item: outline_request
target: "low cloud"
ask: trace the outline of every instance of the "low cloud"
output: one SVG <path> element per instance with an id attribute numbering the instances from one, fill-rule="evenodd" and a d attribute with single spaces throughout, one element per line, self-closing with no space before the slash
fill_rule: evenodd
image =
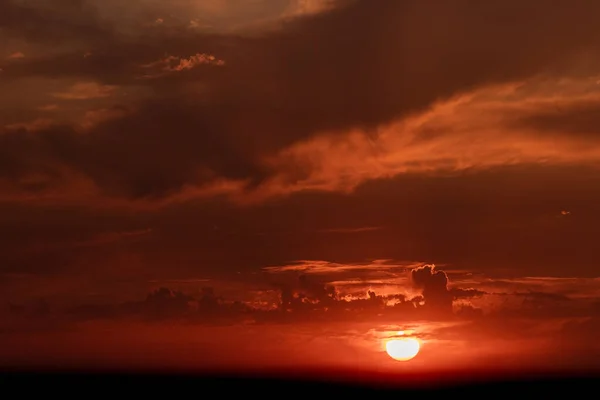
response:
<path id="1" fill-rule="evenodd" d="M 369 283 L 367 278 L 362 279 L 364 286 L 348 290 L 356 281 L 335 281 L 336 274 L 299 274 L 295 270 L 266 275 L 263 280 L 240 286 L 230 282 L 212 286 L 217 283 L 207 279 L 161 279 L 148 281 L 154 288 L 145 298 L 116 302 L 78 301 L 63 306 L 46 301 L 41 295 L 26 302 L 9 302 L 5 311 L 9 317 L 5 321 L 8 326 L 31 320 L 38 320 L 33 326 L 40 327 L 47 323 L 67 324 L 90 320 L 149 321 L 170 320 L 202 325 L 246 323 L 260 324 L 320 321 L 325 324 L 341 321 L 362 321 L 370 323 L 397 323 L 420 320 L 422 324 L 442 322 L 461 324 L 465 321 L 473 321 L 462 334 L 462 340 L 493 335 L 503 339 L 521 337 L 523 333 L 498 331 L 498 327 L 517 321 L 536 321 L 540 329 L 552 325 L 554 330 L 563 321 L 572 321 L 562 329 L 567 334 L 580 319 L 596 315 L 600 309 L 596 303 L 583 299 L 570 299 L 558 293 L 527 291 L 501 294 L 484 292 L 478 289 L 454 286 L 444 271 L 432 265 L 427 264 L 414 267 L 405 272 L 396 271 L 396 280 Z M 89 242 L 85 246 L 105 246 L 113 242 L 129 241 L 151 234 L 149 230 L 105 234 Z M 501 303 L 480 308 L 475 301 L 504 297 Z M 445 341 L 453 333 L 446 330 L 434 334 Z M 581 330 L 587 332 L 589 327 L 584 320 Z M 357 270 L 345 270 L 356 277 Z M 29 277 L 20 277 L 25 281 L 31 281 Z M 393 291 L 379 290 L 392 287 Z"/>
<path id="2" fill-rule="evenodd" d="M 414 268 L 411 272 L 412 283 L 418 288 L 422 290 L 423 297 L 425 306 L 433 310 L 438 310 L 442 312 L 447 312 L 451 311 L 454 297 L 452 293 L 448 288 L 448 277 L 444 271 L 436 269 L 435 265 L 425 265 L 420 267 Z"/>
<path id="3" fill-rule="evenodd" d="M 301 260 L 289 265 L 264 267 L 263 270 L 271 273 L 294 272 L 300 272 L 306 274 L 331 274 L 340 273 L 348 271 L 367 271 L 371 270 L 378 271 L 389 271 L 398 270 L 402 271 L 409 269 L 417 263 L 403 263 L 397 264 L 390 261 L 392 260 L 376 260 L 370 263 L 345 264 L 316 260 Z"/>
<path id="4" fill-rule="evenodd" d="M 484 296 L 485 292 L 471 288 L 448 288 L 448 277 L 445 272 L 429 265 L 410 266 L 406 265 L 401 268 L 390 268 L 383 263 L 359 266 L 353 265 L 318 265 L 306 263 L 307 269 L 299 269 L 295 266 L 281 267 L 277 269 L 266 269 L 270 272 L 287 273 L 291 280 L 275 283 L 281 293 L 281 304 L 284 309 L 300 311 L 329 309 L 334 310 L 362 309 L 364 307 L 376 309 L 381 313 L 387 312 L 404 319 L 407 315 L 431 318 L 446 318 L 452 315 L 454 300 L 463 300 Z M 461 303 L 460 316 L 481 316 L 481 311 L 466 303 Z M 347 279 L 340 280 L 340 274 Z"/>
<path id="5" fill-rule="evenodd" d="M 487 294 L 487 292 L 480 290 L 472 288 L 465 289 L 459 288 L 450 288 L 449 291 L 455 299 L 467 299 L 476 297 L 480 297 Z"/>
<path id="6" fill-rule="evenodd" d="M 476 284 L 478 288 L 489 293 L 502 293 L 506 294 L 521 293 L 525 295 L 533 293 L 546 293 L 563 298 L 584 299 L 593 299 L 600 296 L 600 279 L 596 278 L 570 277 L 558 277 L 539 276 L 533 277 L 508 278 L 464 280 L 463 284 L 471 285 Z"/>

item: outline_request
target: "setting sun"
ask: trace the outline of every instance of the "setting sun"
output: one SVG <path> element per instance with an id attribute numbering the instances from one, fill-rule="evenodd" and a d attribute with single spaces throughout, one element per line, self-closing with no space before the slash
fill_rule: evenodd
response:
<path id="1" fill-rule="evenodd" d="M 395 360 L 400 361 L 406 361 L 410 360 L 415 357 L 418 353 L 420 349 L 420 344 L 418 340 L 414 338 L 399 338 L 387 341 L 385 347 L 388 355 Z"/>

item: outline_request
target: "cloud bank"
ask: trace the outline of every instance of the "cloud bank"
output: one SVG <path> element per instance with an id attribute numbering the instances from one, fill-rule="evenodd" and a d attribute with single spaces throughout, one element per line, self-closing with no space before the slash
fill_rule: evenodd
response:
<path id="1" fill-rule="evenodd" d="M 161 27 L 139 24 L 124 31 L 112 4 L 61 2 L 28 6 L 15 0 L 3 3 L 1 27 L 15 40 L 24 40 L 34 49 L 59 39 L 64 45 L 53 54 L 26 50 L 29 57 L 2 64 L 3 86 L 12 82 L 14 92 L 35 80 L 59 79 L 66 87 L 52 93 L 64 110 L 48 124 L 28 124 L 39 117 L 35 110 L 44 105 L 44 93 L 6 110 L 6 118 L 23 117 L 5 124 L 0 138 L 3 199 L 35 198 L 58 201 L 133 202 L 164 204 L 198 197 L 230 194 L 235 201 L 257 201 L 305 190 L 351 191 L 364 182 L 410 172 L 437 173 L 519 164 L 597 164 L 599 152 L 592 121 L 598 102 L 598 53 L 600 34 L 594 19 L 599 5 L 592 0 L 560 1 L 548 4 L 533 0 L 474 5 L 466 0 L 447 5 L 437 1 L 370 1 L 295 3 L 258 2 L 283 16 L 289 10 L 321 10 L 314 12 L 291 11 L 278 28 L 262 28 L 261 34 L 184 29 L 181 21 L 165 27 L 166 20 L 145 4 L 135 15 L 150 22 L 162 17 Z M 135 111 L 89 125 L 83 136 L 73 122 L 76 115 L 125 105 Z M 216 14 L 233 17 L 234 3 L 214 1 L 209 8 Z M 41 183 L 33 187 L 26 183 L 35 176 Z M 84 105 L 63 103 L 93 101 Z M 171 7 L 183 11 L 178 2 Z"/>

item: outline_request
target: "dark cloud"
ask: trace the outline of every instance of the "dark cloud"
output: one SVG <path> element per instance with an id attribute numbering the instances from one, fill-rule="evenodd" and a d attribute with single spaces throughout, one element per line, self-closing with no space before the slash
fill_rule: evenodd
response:
<path id="1" fill-rule="evenodd" d="M 577 102 L 572 104 L 549 106 L 534 113 L 529 113 L 518 119 L 515 124 L 515 127 L 524 127 L 536 130 L 542 135 L 554 134 L 557 135 L 567 133 L 574 136 L 581 136 L 590 140 L 598 141 L 600 132 L 600 98 L 592 98 L 584 101 Z"/>
<path id="2" fill-rule="evenodd" d="M 517 277 L 527 273 L 533 276 L 592 277 L 598 274 L 590 260 L 595 258 L 600 210 L 600 176 L 594 168 L 512 167 L 482 173 L 443 177 L 427 177 L 412 175 L 367 184 L 351 195 L 332 193 L 306 193 L 278 202 L 247 208 L 236 208 L 219 201 L 202 201 L 154 213 L 119 210 L 86 210 L 88 203 L 74 209 L 52 206 L 31 208 L 26 202 L 18 206 L 1 204 L 2 222 L 11 228 L 4 231 L 0 245 L 4 258 L 2 269 L 7 272 L 44 272 L 63 270 L 67 264 L 79 272 L 81 267 L 68 262 L 74 251 L 25 252 L 35 244 L 45 243 L 47 247 L 56 242 L 76 243 L 106 232 L 123 232 L 154 228 L 137 249 L 143 256 L 146 268 L 154 273 L 163 270 L 166 278 L 196 276 L 200 274 L 227 275 L 238 271 L 251 272 L 267 265 L 285 265 L 291 260 L 330 260 L 332 269 L 339 263 L 353 264 L 358 261 L 384 258 L 394 260 L 430 260 L 474 271 L 487 273 L 499 278 L 507 276 L 506 267 L 514 268 Z M 314 234 L 324 228 L 348 226 L 350 220 L 354 226 L 385 226 L 386 229 L 351 235 L 332 235 Z M 80 260 L 87 265 L 106 253 L 104 247 L 90 250 Z M 492 292 L 527 291 L 527 286 L 514 286 L 508 281 L 507 286 L 484 288 Z M 572 210 L 571 218 L 561 218 L 560 209 Z M 545 287 L 536 284 L 535 291 L 547 291 Z M 350 271 L 343 279 L 352 279 L 355 271 Z"/>
<path id="3" fill-rule="evenodd" d="M 306 275 L 300 275 L 295 285 L 282 285 L 280 289 L 281 307 L 284 310 L 291 310 L 309 307 L 316 308 L 320 310 L 324 308 L 329 307 L 338 300 L 336 291 L 334 287 L 323 283 L 313 281 Z"/>
<path id="4" fill-rule="evenodd" d="M 11 35 L 35 42 L 42 42 L 46 44 L 56 44 L 61 45 L 67 42 L 95 46 L 114 40 L 111 29 L 100 20 L 96 11 L 86 0 L 61 0 L 29 2 L 16 0 L 3 0 L 0 4 L 0 27 L 5 35 Z"/>
<path id="5" fill-rule="evenodd" d="M 69 307 L 65 313 L 78 320 L 109 319 L 128 319 L 135 318 L 147 320 L 162 320 L 183 319 L 193 322 L 214 322 L 223 319 L 239 319 L 249 310 L 248 306 L 236 301 L 228 301 L 217 295 L 213 287 L 202 287 L 198 295 L 194 296 L 183 292 L 165 287 L 160 287 L 150 292 L 143 301 L 136 300 L 120 303 L 98 304 L 85 304 Z"/>
<path id="6" fill-rule="evenodd" d="M 195 295 L 165 287 L 160 287 L 150 292 L 144 300 L 130 300 L 120 303 L 111 302 L 100 304 L 84 300 L 78 305 L 52 308 L 54 315 L 67 315 L 77 320 L 117 318 L 168 319 L 183 319 L 195 322 L 213 322 L 225 319 L 239 320 L 248 317 L 257 321 L 321 319 L 332 319 L 343 320 L 359 318 L 371 318 L 378 314 L 400 320 L 406 320 L 411 318 L 436 319 L 445 319 L 452 318 L 452 297 L 449 293 L 449 308 L 442 308 L 429 287 L 423 291 L 424 296 L 409 297 L 402 286 L 396 286 L 396 293 L 378 294 L 372 290 L 363 291 L 359 296 L 340 295 L 334 284 L 325 279 L 310 275 L 298 275 L 291 273 L 286 279 L 275 281 L 269 280 L 278 293 L 278 299 L 272 298 L 273 303 L 253 306 L 254 301 L 243 302 L 219 296 L 213 287 L 203 287 Z M 9 301 L 10 314 L 34 317 L 42 317 L 47 315 L 48 311 L 43 315 L 34 311 L 39 308 L 39 302 L 23 306 Z M 425 271 L 429 266 L 424 266 L 412 271 Z M 461 317 L 469 317 L 465 312 L 460 312 Z M 238 296 L 247 297 L 242 293 L 237 293 Z"/>
<path id="7" fill-rule="evenodd" d="M 155 93 L 138 107 L 135 114 L 99 126 L 83 138 L 65 127 L 33 135 L 2 134 L 2 155 L 4 178 L 18 179 L 29 173 L 45 173 L 60 165 L 89 175 L 106 194 L 133 198 L 167 196 L 187 185 L 200 183 L 214 175 L 258 181 L 272 173 L 261 161 L 280 148 L 324 130 L 340 130 L 356 127 L 372 128 L 410 112 L 425 108 L 434 101 L 480 85 L 523 79 L 542 73 L 559 72 L 583 52 L 594 61 L 600 39 L 594 15 L 598 14 L 598 2 L 582 0 L 546 3 L 532 0 L 476 3 L 464 0 L 449 4 L 439 1 L 383 1 L 358 1 L 330 12 L 287 22 L 281 28 L 253 37 L 191 33 L 187 31 L 153 31 L 130 38 L 108 32 L 84 11 L 60 13 L 61 23 L 66 17 L 68 24 L 56 24 L 53 12 L 46 17 L 36 10 L 14 11 L 23 7 L 9 2 L 11 29 L 18 30 L 31 13 L 44 20 L 30 40 L 58 35 L 60 25 L 71 35 L 88 41 L 92 57 L 64 54 L 54 58 L 28 61 L 3 72 L 8 77 L 35 75 L 82 77 L 112 84 L 147 85 Z M 187 58 L 199 53 L 211 54 L 227 63 L 224 67 L 203 66 L 149 82 L 140 81 L 141 65 L 162 59 L 166 55 Z M 67 10 L 77 6 L 73 1 L 61 6 Z M 199 91 L 189 90 L 190 84 L 198 84 Z M 79 33 L 80 25 L 93 31 Z M 97 36 L 110 45 L 96 43 Z"/>
<path id="8" fill-rule="evenodd" d="M 525 297 L 527 301 L 535 303 L 541 302 L 552 301 L 557 302 L 565 301 L 569 301 L 573 299 L 563 294 L 559 293 L 552 293 L 533 291 L 522 293 L 518 292 L 512 294 L 514 295 L 521 296 Z"/>
<path id="9" fill-rule="evenodd" d="M 411 270 L 412 283 L 422 291 L 422 295 L 410 297 L 402 285 L 397 285 L 395 293 L 379 295 L 373 290 L 369 290 L 356 297 L 340 295 L 334 284 L 315 276 L 297 275 L 286 283 L 271 283 L 280 296 L 262 295 L 260 302 L 253 297 L 262 290 L 245 293 L 230 293 L 235 297 L 222 296 L 211 286 L 202 287 L 193 293 L 162 286 L 148 293 L 143 300 L 111 301 L 100 303 L 87 300 L 62 305 L 39 297 L 21 303 L 8 301 L 7 308 L 10 317 L 16 321 L 36 320 L 72 322 L 98 319 L 177 320 L 200 324 L 229 323 L 244 321 L 265 322 L 298 322 L 310 320 L 331 321 L 354 321 L 381 318 L 391 321 L 425 320 L 436 321 L 485 320 L 490 323 L 500 320 L 526 319 L 536 321 L 589 317 L 598 313 L 598 304 L 584 299 L 571 299 L 554 292 L 530 292 L 503 293 L 504 301 L 498 305 L 488 304 L 481 308 L 464 301 L 485 295 L 489 297 L 497 294 L 472 289 L 448 288 L 448 279 L 446 274 L 430 265 L 424 265 Z M 192 286 L 206 280 L 191 281 Z M 233 300 L 237 297 L 247 300 Z"/>
<path id="10" fill-rule="evenodd" d="M 48 316 L 52 311 L 50 306 L 46 299 L 39 298 L 32 301 L 29 301 L 27 305 L 15 304 L 8 301 L 8 309 L 9 313 L 13 316 L 22 317 L 31 317 L 35 318 L 44 317 Z"/>
<path id="11" fill-rule="evenodd" d="M 472 288 L 465 289 L 459 288 L 450 288 L 452 289 L 448 289 L 455 299 L 466 299 L 476 297 L 480 297 L 486 294 L 488 294 L 484 291 Z"/>
<path id="12" fill-rule="evenodd" d="M 483 296 L 486 292 L 475 289 L 448 288 L 448 277 L 445 272 L 430 265 L 424 265 L 411 270 L 412 283 L 418 289 L 422 291 L 422 295 L 411 298 L 405 294 L 406 289 L 399 285 L 395 294 L 378 295 L 374 290 L 358 293 L 356 297 L 341 296 L 334 283 L 328 283 L 326 278 L 317 279 L 312 275 L 301 275 L 287 284 L 276 284 L 280 292 L 281 300 L 281 309 L 285 311 L 308 312 L 318 312 L 329 311 L 333 317 L 348 311 L 357 312 L 376 312 L 402 319 L 417 315 L 422 318 L 447 318 L 452 317 L 454 300 L 458 300 Z M 464 303 L 457 313 L 462 317 L 480 317 L 483 311 Z"/>
<path id="13" fill-rule="evenodd" d="M 190 183 L 200 184 L 213 179 L 216 171 L 234 178 L 247 176 L 257 168 L 241 155 L 242 144 L 236 144 L 234 138 L 224 135 L 219 126 L 212 126 L 201 118 L 192 120 L 194 105 L 180 101 L 176 103 L 147 105 L 148 119 L 144 121 L 137 115 L 107 122 L 86 135 L 66 126 L 40 132 L 11 131 L 0 136 L 2 147 L 0 162 L 3 167 L 3 177 L 13 181 L 18 180 L 29 174 L 39 173 L 46 176 L 51 186 L 60 185 L 60 181 L 66 177 L 61 174 L 61 168 L 82 172 L 93 179 L 108 195 L 136 198 L 151 196 L 162 196 L 173 193 Z M 162 135 L 169 131 L 169 140 Z M 37 189 L 22 187 L 27 191 Z M 197 129 L 196 134 L 189 131 Z"/>
<path id="14" fill-rule="evenodd" d="M 560 293 L 542 292 L 537 292 L 533 291 L 499 294 L 504 298 L 504 302 L 497 308 L 496 313 L 500 315 L 509 316 L 517 316 L 533 318 L 564 318 L 573 317 L 573 318 L 586 316 L 595 313 L 587 300 L 577 301 Z"/>
<path id="15" fill-rule="evenodd" d="M 432 265 L 425 265 L 420 267 L 414 268 L 411 272 L 411 278 L 413 283 L 417 288 L 421 289 L 425 305 L 429 309 L 442 312 L 452 312 L 453 293 L 448 288 L 448 277 L 444 271 L 437 269 Z"/>

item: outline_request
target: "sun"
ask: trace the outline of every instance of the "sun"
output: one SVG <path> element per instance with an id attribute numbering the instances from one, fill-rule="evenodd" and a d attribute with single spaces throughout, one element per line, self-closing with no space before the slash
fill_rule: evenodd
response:
<path id="1" fill-rule="evenodd" d="M 413 359 L 419 352 L 420 348 L 420 344 L 418 340 L 414 338 L 396 338 L 390 340 L 386 342 L 385 346 L 387 354 L 393 359 L 399 361 L 407 361 Z"/>

